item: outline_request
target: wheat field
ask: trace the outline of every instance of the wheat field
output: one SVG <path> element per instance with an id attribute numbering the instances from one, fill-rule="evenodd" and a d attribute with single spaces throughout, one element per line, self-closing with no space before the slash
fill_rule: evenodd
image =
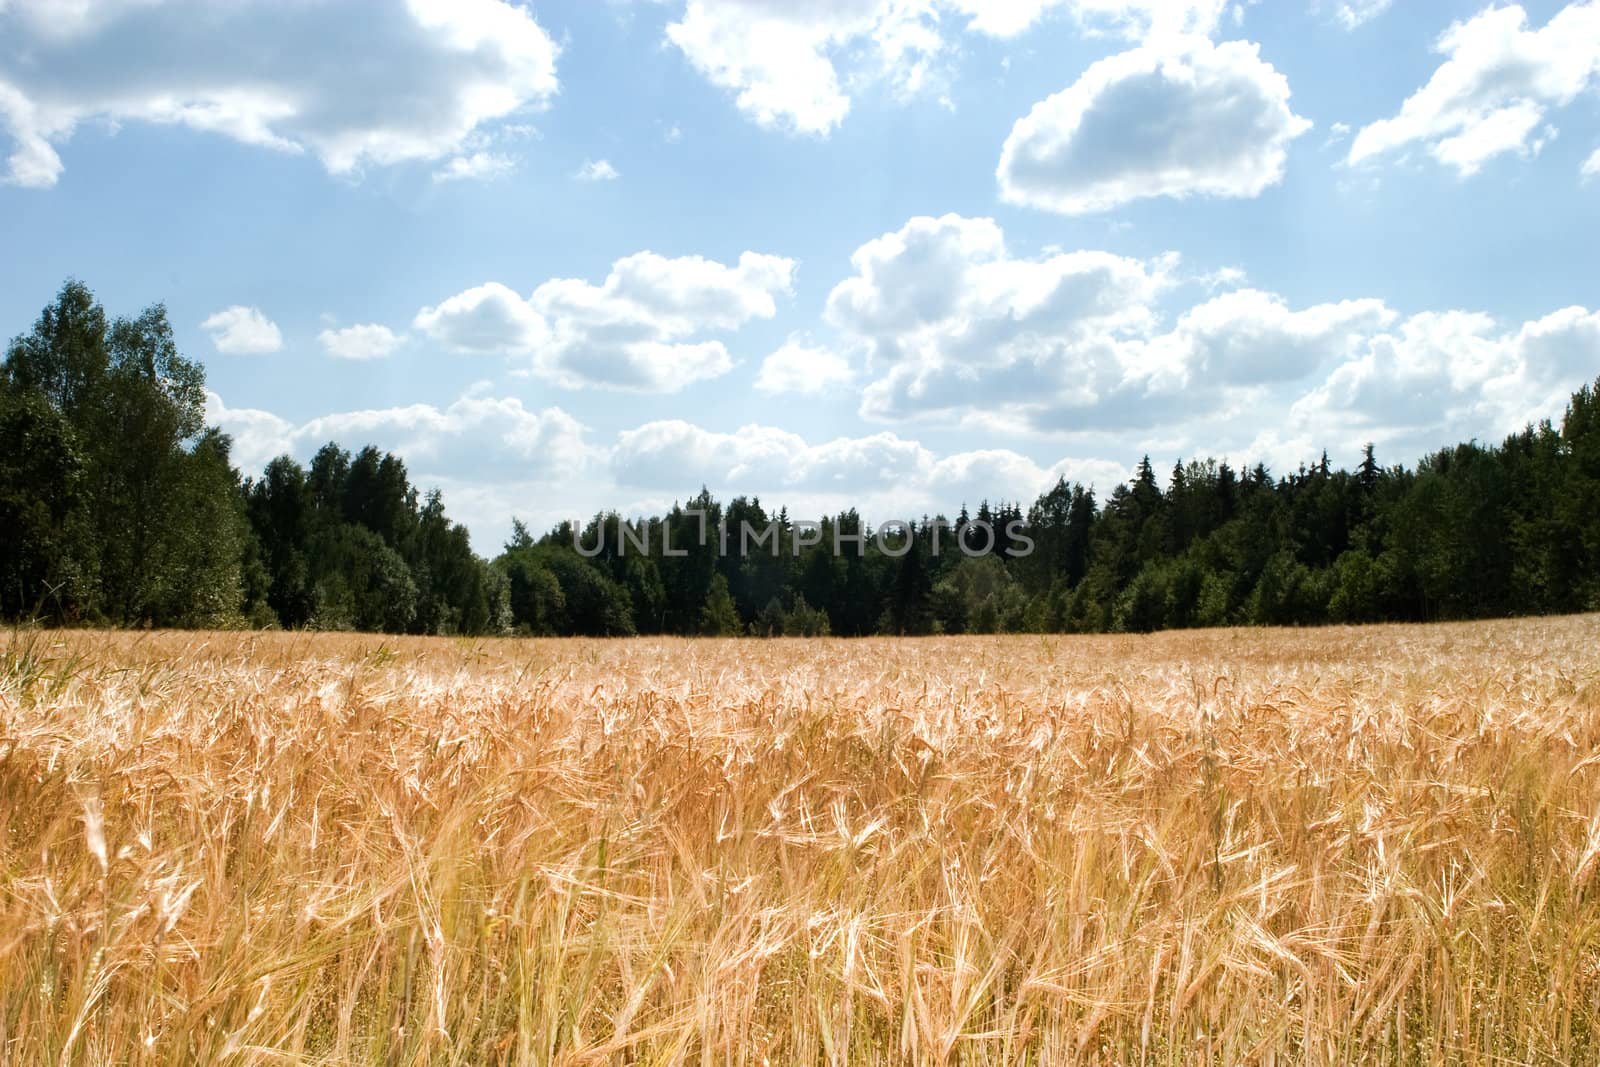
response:
<path id="1" fill-rule="evenodd" d="M 1600 618 L 1423 627 L 1187 633 L 1149 637 L 730 642 L 673 640 L 492 642 L 313 635 L 13 633 L 0 660 L 0 1052 L 14 1064 L 548 1064 L 1595 1063 L 1600 1052 Z"/>

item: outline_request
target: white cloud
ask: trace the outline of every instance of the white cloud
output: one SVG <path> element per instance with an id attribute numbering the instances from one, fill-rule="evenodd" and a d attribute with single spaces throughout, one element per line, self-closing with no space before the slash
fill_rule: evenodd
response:
<path id="1" fill-rule="evenodd" d="M 998 38 L 1012 38 L 1024 32 L 1054 9 L 1068 6 L 1066 0 L 953 0 L 949 6 L 969 19 L 968 28 Z"/>
<path id="2" fill-rule="evenodd" d="M 261 410 L 229 408 L 217 394 L 208 392 L 206 419 L 234 437 L 234 461 L 247 475 L 259 471 L 271 458 L 286 454 L 305 459 L 330 440 L 352 450 L 370 444 L 402 456 L 415 473 L 474 473 L 478 476 L 513 477 L 519 480 L 579 473 L 601 457 L 584 439 L 584 427 L 559 407 L 530 412 L 517 398 L 495 397 L 481 390 L 470 391 L 444 409 L 425 403 L 389 408 L 338 412 L 295 423 Z"/>
<path id="3" fill-rule="evenodd" d="M 794 394 L 815 395 L 852 382 L 854 374 L 848 360 L 831 350 L 807 344 L 795 338 L 791 338 L 763 361 L 755 386 L 758 391 L 769 394 Z"/>
<path id="4" fill-rule="evenodd" d="M 1018 335 L 1031 333 L 1030 327 L 1072 330 L 1092 323 L 1110 329 L 1139 324 L 1148 316 L 1143 304 L 1165 285 L 1167 262 L 1155 265 L 1100 252 L 1056 253 L 1035 261 L 1011 257 L 1001 229 L 991 218 L 972 219 L 952 214 L 938 218 L 916 217 L 897 231 L 868 241 L 851 256 L 856 274 L 838 285 L 827 300 L 828 321 L 872 340 L 874 356 L 893 362 L 917 354 L 944 355 L 960 349 L 977 358 L 1010 338 L 984 334 L 984 326 L 997 324 Z"/>
<path id="5" fill-rule="evenodd" d="M 529 412 L 518 399 L 470 393 L 442 409 L 429 404 L 339 413 L 310 420 L 296 429 L 296 437 L 308 444 L 334 440 L 349 444 L 370 443 L 406 457 L 408 464 L 422 471 L 475 471 L 480 476 L 497 472 L 523 479 L 537 472 L 552 476 L 569 474 L 595 459 L 583 436 L 583 426 L 559 407 Z"/>
<path id="6" fill-rule="evenodd" d="M 722 490 L 741 485 L 745 492 L 769 491 L 794 480 L 789 471 L 790 460 L 798 460 L 808 447 L 800 435 L 770 427 L 746 426 L 734 433 L 714 433 L 685 420 L 659 420 L 622 433 L 609 459 L 612 478 L 621 486 L 685 492 L 701 483 Z"/>
<path id="7" fill-rule="evenodd" d="M 1336 368 L 1323 383 L 1296 402 L 1288 420 L 1314 437 L 1365 431 L 1374 440 L 1402 440 L 1419 447 L 1433 447 L 1470 436 L 1498 438 L 1539 419 L 1559 416 L 1574 389 L 1589 380 L 1600 345 L 1600 313 L 1576 307 L 1561 310 L 1507 332 L 1489 315 L 1459 311 L 1419 313 L 1402 322 L 1398 329 L 1371 337 L 1360 354 Z"/>
<path id="8" fill-rule="evenodd" d="M 1248 273 L 1239 267 L 1222 267 L 1215 270 L 1204 272 L 1193 279 L 1210 291 L 1235 289 L 1243 286 L 1248 280 Z"/>
<path id="9" fill-rule="evenodd" d="M 733 93 L 738 109 L 762 126 L 824 136 L 844 121 L 852 106 L 852 94 L 867 86 L 885 82 L 901 98 L 927 92 L 942 96 L 947 82 L 945 63 L 959 48 L 950 35 L 961 30 L 997 38 L 1015 38 L 1055 10 L 1069 11 L 1091 32 L 1110 32 L 1141 40 L 1212 32 L 1227 5 L 1225 0 L 809 0 L 686 0 L 681 17 L 667 26 L 666 37 L 710 83 Z"/>
<path id="10" fill-rule="evenodd" d="M 1335 9 L 1335 18 L 1346 30 L 1354 30 L 1383 14 L 1390 7 L 1392 0 L 1348 0 L 1348 2 L 1339 3 Z"/>
<path id="11" fill-rule="evenodd" d="M 1581 175 L 1586 180 L 1600 177 L 1600 148 L 1589 156 L 1581 168 Z"/>
<path id="12" fill-rule="evenodd" d="M 422 308 L 414 318 L 412 327 L 458 352 L 504 354 L 531 350 L 546 334 L 544 319 L 516 293 L 502 284 L 490 282 L 454 295 L 437 306 Z"/>
<path id="13" fill-rule="evenodd" d="M 1311 126 L 1290 109 L 1288 80 L 1260 57 L 1258 46 L 1240 41 L 1214 45 L 1203 38 L 1191 37 L 1132 50 L 1094 63 L 1073 86 L 1042 101 L 1016 123 L 1005 143 L 997 172 L 1003 200 L 1072 215 L 1104 211 L 1143 197 L 1206 195 L 1249 199 L 1282 179 L 1288 144 Z"/>
<path id="14" fill-rule="evenodd" d="M 510 174 L 515 168 L 515 162 L 508 157 L 490 152 L 479 151 L 468 155 L 459 155 L 451 158 L 433 174 L 434 182 L 443 182 L 465 180 L 490 180 Z"/>
<path id="15" fill-rule="evenodd" d="M 1555 415 L 1564 409 L 1570 395 L 1580 384 L 1586 384 L 1594 377 L 1596 356 L 1600 351 L 1600 311 L 1593 312 L 1574 306 L 1550 314 L 1538 320 L 1526 323 L 1519 329 L 1513 342 L 1519 379 L 1547 390 L 1556 401 L 1544 414 Z M 1521 424 L 1534 415 L 1524 411 L 1516 421 Z"/>
<path id="16" fill-rule="evenodd" d="M 1295 311 L 1278 295 L 1242 288 L 1216 297 L 1183 313 L 1174 331 L 1152 341 L 1151 350 L 1187 384 L 1257 385 L 1298 380 L 1333 361 L 1351 355 L 1372 332 L 1393 322 L 1397 316 L 1379 300 L 1349 300 Z"/>
<path id="17" fill-rule="evenodd" d="M 1406 317 L 1377 299 L 1342 299 L 1302 306 L 1260 289 L 1232 288 L 1174 308 L 1178 296 L 1210 285 L 1214 273 L 1180 278 L 1171 256 L 1142 262 L 1099 252 L 1052 253 L 1032 260 L 1012 256 L 992 220 L 914 218 L 903 229 L 868 242 L 854 254 L 855 274 L 835 287 L 826 311 L 842 352 L 863 358 L 866 370 L 859 413 L 870 420 L 900 424 L 919 422 L 982 432 L 1013 446 L 1018 439 L 1062 438 L 1124 460 L 1143 451 L 1170 456 L 1199 452 L 1252 460 L 1254 443 L 1278 457 L 1301 445 L 1356 447 L 1362 440 L 1397 441 L 1417 453 L 1446 441 L 1559 413 L 1571 391 L 1592 377 L 1600 317 L 1575 308 L 1509 330 L 1486 315 L 1423 312 Z"/>
<path id="18" fill-rule="evenodd" d="M 1070 13 L 1084 32 L 1093 35 L 1111 34 L 1135 40 L 1192 35 L 1208 36 L 1215 31 L 1229 7 L 1229 0 L 945 0 L 943 6 L 967 18 L 966 29 L 999 38 L 1015 38 L 1057 10 Z"/>
<path id="19" fill-rule="evenodd" d="M 1144 262 L 1101 252 L 1056 253 L 1036 260 L 1011 257 L 1000 229 L 992 220 L 951 216 L 913 219 L 898 231 L 869 241 L 854 253 L 855 275 L 836 286 L 828 300 L 827 319 L 863 351 L 876 378 L 863 391 L 862 414 L 885 420 L 986 410 L 1018 414 L 1057 404 L 1089 408 L 1137 371 L 1125 361 L 1135 339 L 1150 335 L 1154 323 L 1153 302 L 1170 284 L 1171 258 Z"/>
<path id="20" fill-rule="evenodd" d="M 1542 118 L 1542 110 L 1536 105 L 1526 100 L 1487 113 L 1470 128 L 1458 134 L 1440 139 L 1432 146 L 1432 153 L 1438 161 L 1454 168 L 1463 176 L 1475 174 L 1487 160 L 1504 153 L 1515 153 L 1525 157 L 1539 153 L 1548 140 L 1550 135 L 1534 136 Z"/>
<path id="21" fill-rule="evenodd" d="M 1193 35 L 1208 36 L 1216 30 L 1229 5 L 1228 0 L 1071 0 L 1069 5 L 1083 25 L 1090 30 L 1105 29 L 1136 40 L 1165 39 Z M 972 6 L 986 4 L 988 0 L 965 0 Z"/>
<path id="22" fill-rule="evenodd" d="M 798 434 L 768 426 L 748 425 L 731 432 L 714 432 L 680 419 L 650 423 L 621 434 L 610 454 L 610 471 L 617 488 L 669 493 L 688 492 L 703 484 L 724 498 L 736 494 L 758 496 L 770 502 L 788 504 L 794 517 L 816 518 L 842 507 L 861 507 L 874 519 L 909 519 L 935 513 L 953 514 L 965 502 L 975 505 L 981 500 L 1031 502 L 1060 476 L 1106 480 L 1104 489 L 1121 480 L 1126 471 L 1116 462 L 1093 459 L 1068 459 L 1046 469 L 1027 456 L 1008 449 L 977 450 L 940 457 L 921 444 L 888 432 L 811 444 Z"/>
<path id="23" fill-rule="evenodd" d="M 617 180 L 621 175 L 609 161 L 603 159 L 596 161 L 587 161 L 575 172 L 574 177 L 578 180 L 588 182 L 607 182 Z"/>
<path id="24" fill-rule="evenodd" d="M 1549 109 L 1569 104 L 1600 78 L 1600 2 L 1570 3 L 1538 30 L 1528 29 L 1526 13 L 1521 6 L 1492 7 L 1464 22 L 1456 22 L 1438 39 L 1436 50 L 1447 57 L 1427 83 L 1404 102 L 1396 116 L 1371 123 L 1358 132 L 1347 157 L 1353 165 L 1421 142 L 1436 160 L 1455 169 L 1463 177 L 1472 175 L 1501 154 L 1534 155 L 1555 133 L 1545 122 Z"/>
<path id="25" fill-rule="evenodd" d="M 917 80 L 919 67 L 940 47 L 937 35 L 905 5 L 888 0 L 820 0 L 814 3 L 793 4 L 777 0 L 688 0 L 681 19 L 667 26 L 667 37 L 712 84 L 736 93 L 736 106 L 760 125 L 824 135 L 842 121 L 851 107 L 831 54 L 864 39 L 884 64 L 897 58 L 906 65 L 899 75 L 904 83 Z"/>
<path id="26" fill-rule="evenodd" d="M 376 324 L 362 324 L 338 329 L 325 329 L 319 333 L 318 338 L 324 349 L 329 355 L 342 359 L 356 361 L 378 360 L 388 357 L 404 343 L 404 338 L 385 326 Z"/>
<path id="27" fill-rule="evenodd" d="M 9 132 L 15 143 L 8 161 L 7 182 L 31 188 L 45 188 L 55 184 L 63 170 L 63 164 L 42 127 L 37 108 L 32 100 L 0 78 L 0 128 Z"/>
<path id="28" fill-rule="evenodd" d="M 550 325 L 549 339 L 533 352 L 533 371 L 570 389 L 593 386 L 643 392 L 675 392 L 698 380 L 719 376 L 732 368 L 733 360 L 721 340 L 694 340 L 707 333 L 733 331 L 754 319 L 771 319 L 777 312 L 776 296 L 790 290 L 794 261 L 751 252 L 743 253 L 737 265 L 729 266 L 699 257 L 666 258 L 651 252 L 642 252 L 617 261 L 600 287 L 576 278 L 547 281 L 533 293 L 530 303 Z"/>
<path id="29" fill-rule="evenodd" d="M 200 327 L 209 332 L 214 346 L 218 352 L 229 354 L 261 354 L 277 352 L 283 347 L 280 329 L 257 308 L 243 306 L 233 306 L 209 316 Z"/>
<path id="30" fill-rule="evenodd" d="M 257 409 L 229 408 L 217 394 L 208 390 L 206 394 L 205 418 L 208 424 L 219 427 L 231 436 L 233 443 L 231 458 L 233 464 L 247 476 L 255 476 L 274 458 L 292 450 L 294 441 L 294 424 L 272 413 Z"/>
<path id="31" fill-rule="evenodd" d="M 437 160 L 456 155 L 498 121 L 544 106 L 557 91 L 556 45 L 524 7 L 499 0 L 389 0 L 379 12 L 363 6 L 250 0 L 216 6 L 201 0 L 117 0 L 105 3 L 15 0 L 0 12 L 0 126 L 13 140 L 8 179 L 32 187 L 52 186 L 64 168 L 57 150 L 82 123 L 97 120 L 181 125 L 282 152 L 311 152 L 335 175 L 410 160 Z"/>
<path id="32" fill-rule="evenodd" d="M 528 355 L 533 372 L 566 388 L 596 387 L 647 393 L 673 393 L 696 381 L 722 375 L 734 364 L 724 342 L 703 335 L 735 331 L 751 320 L 772 318 L 777 312 L 776 296 L 790 292 L 794 261 L 747 251 L 733 267 L 699 257 L 668 258 L 646 251 L 618 260 L 602 286 L 579 279 L 553 279 L 542 284 L 526 301 L 500 283 L 487 283 L 418 312 L 414 328 L 459 351 Z"/>
<path id="33" fill-rule="evenodd" d="M 1052 487 L 1057 479 L 1064 479 L 1070 483 L 1075 482 L 1094 489 L 1104 498 L 1119 484 L 1129 481 L 1133 475 L 1133 467 L 1117 461 L 1100 459 L 1084 459 L 1068 458 L 1057 463 L 1049 470 L 1049 481 Z"/>
<path id="34" fill-rule="evenodd" d="M 975 507 L 982 501 L 1016 501 L 1029 505 L 1054 482 L 1051 473 L 1026 456 L 1007 449 L 987 449 L 956 454 L 934 462 L 921 476 L 929 498 L 940 502 L 934 506 L 953 514 L 963 506 Z"/>
<path id="35" fill-rule="evenodd" d="M 472 530 L 476 551 L 493 554 L 509 530 L 512 516 L 521 516 L 543 529 L 572 514 L 563 508 L 577 505 L 591 512 L 615 504 L 614 489 L 595 479 L 605 466 L 605 450 L 589 445 L 584 427 L 560 408 L 529 410 L 516 398 L 494 397 L 480 385 L 443 409 L 426 403 L 363 411 L 335 412 L 297 424 L 266 411 L 228 407 L 219 395 L 207 391 L 206 419 L 233 437 L 233 462 L 246 476 L 256 476 L 275 457 L 287 454 L 305 464 L 329 440 L 352 450 L 371 444 L 402 457 L 412 481 L 420 487 L 443 489 L 449 515 Z"/>

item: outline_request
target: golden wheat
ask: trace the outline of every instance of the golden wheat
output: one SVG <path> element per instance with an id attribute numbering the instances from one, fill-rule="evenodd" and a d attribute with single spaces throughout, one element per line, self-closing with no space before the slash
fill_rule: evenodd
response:
<path id="1" fill-rule="evenodd" d="M 1600 1056 L 1600 620 L 1588 618 L 1438 627 L 1199 633 L 1142 638 L 1032 638 L 766 642 L 476 642 L 289 635 L 17 633 L 0 662 L 0 1055 L 17 1064 L 543 1064 L 1590 1063 Z"/>

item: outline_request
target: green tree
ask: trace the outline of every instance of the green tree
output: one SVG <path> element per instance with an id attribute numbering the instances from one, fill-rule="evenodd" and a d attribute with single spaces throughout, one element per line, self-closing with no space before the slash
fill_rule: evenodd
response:
<path id="1" fill-rule="evenodd" d="M 158 550 L 169 555 L 153 566 L 166 579 L 154 593 L 153 614 L 174 625 L 195 628 L 237 627 L 244 623 L 244 562 L 249 556 L 253 534 L 244 513 L 238 475 L 230 463 L 231 440 L 213 428 L 204 432 L 192 451 L 183 455 L 171 505 L 186 518 L 158 543 Z"/>
<path id="2" fill-rule="evenodd" d="M 110 321 L 85 285 L 69 280 L 29 333 L 14 340 L 8 349 L 4 376 L 14 392 L 42 397 L 71 428 L 82 460 L 84 498 L 97 582 L 91 611 L 119 622 L 177 623 L 193 612 L 174 591 L 190 581 L 184 573 L 193 563 L 183 547 L 196 541 L 198 525 L 221 511 L 176 506 L 180 500 L 192 502 L 193 468 L 191 450 L 204 428 L 204 376 L 200 365 L 180 356 L 163 306 L 154 305 L 137 316 Z"/>
<path id="3" fill-rule="evenodd" d="M 707 636 L 735 636 L 743 632 L 743 627 L 729 589 L 727 579 L 719 573 L 713 576 L 700 615 L 700 632 Z"/>
<path id="4" fill-rule="evenodd" d="M 312 498 L 307 486 L 304 470 L 291 457 L 283 456 L 270 462 L 259 479 L 245 485 L 246 509 L 252 529 L 259 543 L 263 562 L 269 580 L 267 602 L 283 626 L 296 629 L 309 624 L 317 608 L 312 584 L 311 537 L 314 528 Z"/>
<path id="5" fill-rule="evenodd" d="M 828 636 L 831 631 L 826 613 L 809 605 L 804 595 L 796 596 L 796 601 L 785 616 L 783 632 L 786 637 L 815 637 Z"/>
<path id="6" fill-rule="evenodd" d="M 559 580 L 540 560 L 538 552 L 530 544 L 510 549 L 497 565 L 508 579 L 508 594 L 512 625 L 517 632 L 531 636 L 553 636 L 568 631 L 565 597 Z"/>
<path id="7" fill-rule="evenodd" d="M 85 508 L 85 465 L 72 429 L 65 419 L 38 393 L 15 392 L 0 379 L 0 530 L 6 531 L 0 539 L 0 613 L 12 618 L 37 614 L 60 621 L 71 621 L 94 600 L 95 561 Z"/>
<path id="8" fill-rule="evenodd" d="M 405 560 L 376 533 L 358 524 L 348 523 L 320 531 L 312 543 L 316 605 L 314 625 L 322 629 L 393 633 L 408 633 L 417 612 L 418 590 Z"/>

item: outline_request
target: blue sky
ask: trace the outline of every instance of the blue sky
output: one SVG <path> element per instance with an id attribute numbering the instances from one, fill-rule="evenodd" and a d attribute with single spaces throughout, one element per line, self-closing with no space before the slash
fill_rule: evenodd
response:
<path id="1" fill-rule="evenodd" d="M 853 503 L 884 519 L 996 498 L 1030 499 L 1061 474 L 1108 488 L 1139 460 L 1211 454 L 1288 469 L 1326 449 L 1347 464 L 1368 439 L 1393 463 L 1465 437 L 1492 440 L 1532 419 L 1558 416 L 1564 395 L 1600 372 L 1600 2 L 1504 4 L 1307 0 L 1242 5 L 1215 0 L 696 0 L 514 4 L 485 0 L 355 4 L 192 0 L 0 0 L 0 325 L 20 334 L 68 275 L 86 280 L 114 313 L 165 301 L 184 352 L 206 363 L 214 420 L 230 433 L 246 474 L 284 450 L 306 459 L 326 439 L 394 448 L 491 552 L 516 514 L 539 526 L 604 507 L 653 511 L 706 485 L 812 515 Z"/>

